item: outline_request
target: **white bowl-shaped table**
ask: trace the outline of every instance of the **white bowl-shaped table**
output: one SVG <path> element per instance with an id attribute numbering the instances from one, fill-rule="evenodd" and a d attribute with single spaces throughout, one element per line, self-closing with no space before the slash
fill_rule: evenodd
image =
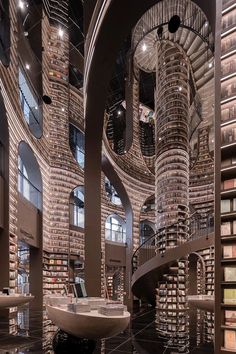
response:
<path id="1" fill-rule="evenodd" d="M 115 336 L 126 329 L 130 321 L 130 313 L 125 311 L 123 316 L 107 316 L 99 314 L 97 310 L 92 310 L 89 312 L 77 313 L 71 312 L 64 308 L 57 307 L 46 305 L 48 316 L 51 321 L 59 328 L 67 333 L 80 338 L 85 338 L 93 340 Z"/>
<path id="2" fill-rule="evenodd" d="M 28 303 L 34 299 L 34 296 L 28 295 L 27 296 L 15 294 L 10 295 L 0 294 L 0 309 L 1 309 L 20 306 L 25 304 Z"/>

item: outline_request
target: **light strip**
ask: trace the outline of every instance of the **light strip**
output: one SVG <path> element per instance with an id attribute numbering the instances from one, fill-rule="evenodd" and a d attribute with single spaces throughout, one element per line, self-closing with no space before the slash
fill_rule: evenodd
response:
<path id="1" fill-rule="evenodd" d="M 225 76 L 221 78 L 221 82 L 225 81 L 230 78 L 234 76 L 236 76 L 236 71 L 232 73 L 227 75 L 228 76 Z"/>
<path id="2" fill-rule="evenodd" d="M 232 50 L 231 52 L 227 53 L 222 56 L 221 55 L 221 60 L 226 58 L 230 56 L 235 53 L 236 53 L 236 49 Z"/>
<path id="3" fill-rule="evenodd" d="M 235 166 L 231 166 L 226 168 L 221 169 L 221 172 L 232 170 L 236 168 L 236 164 Z"/>
<path id="4" fill-rule="evenodd" d="M 227 8 L 222 11 L 222 15 L 223 15 L 227 12 L 235 8 L 236 7 L 236 3 L 234 3 Z"/>
<path id="5" fill-rule="evenodd" d="M 236 30 L 236 26 L 234 26 L 234 27 L 230 29 L 225 32 L 224 31 L 221 35 L 221 39 L 222 38 L 231 33 L 235 31 Z"/>
<path id="6" fill-rule="evenodd" d="M 233 96 L 231 97 L 221 101 L 221 104 L 224 104 L 233 100 L 236 99 L 236 96 Z"/>
<path id="7" fill-rule="evenodd" d="M 222 149 L 232 146 L 236 145 L 236 142 L 233 143 L 221 146 L 221 150 Z"/>
<path id="8" fill-rule="evenodd" d="M 221 128 L 222 127 L 229 125 L 233 123 L 236 123 L 236 119 L 232 120 L 231 120 L 221 124 Z"/>

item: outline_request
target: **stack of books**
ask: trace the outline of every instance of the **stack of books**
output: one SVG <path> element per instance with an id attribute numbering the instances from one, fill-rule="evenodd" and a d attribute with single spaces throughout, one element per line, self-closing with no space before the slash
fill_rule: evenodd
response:
<path id="1" fill-rule="evenodd" d="M 88 302 L 89 301 L 84 300 L 83 301 L 79 301 L 76 303 L 72 303 L 67 305 L 67 309 L 72 312 L 76 313 L 80 313 L 89 312 L 91 311 L 91 308 Z"/>
<path id="2" fill-rule="evenodd" d="M 110 304 L 108 305 L 100 306 L 98 310 L 99 313 L 106 316 L 122 316 L 124 315 L 125 307 L 124 305 L 116 304 Z"/>

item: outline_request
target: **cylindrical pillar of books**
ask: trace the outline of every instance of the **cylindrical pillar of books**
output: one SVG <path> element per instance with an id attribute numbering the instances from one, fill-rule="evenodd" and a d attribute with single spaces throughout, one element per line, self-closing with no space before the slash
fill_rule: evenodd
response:
<path id="1" fill-rule="evenodd" d="M 156 159 L 155 163 L 156 193 L 156 216 L 157 230 L 164 227 L 166 231 L 158 237 L 157 242 L 158 250 L 162 253 L 169 249 L 177 246 L 182 243 L 187 241 L 188 237 L 188 221 L 187 221 L 189 209 L 189 128 L 189 86 L 188 82 L 189 74 L 189 66 L 187 58 L 183 50 L 176 45 L 168 41 L 162 41 L 157 44 L 156 67 L 156 92 L 155 96 L 156 116 Z M 174 225 L 170 228 L 166 229 L 169 225 Z"/>

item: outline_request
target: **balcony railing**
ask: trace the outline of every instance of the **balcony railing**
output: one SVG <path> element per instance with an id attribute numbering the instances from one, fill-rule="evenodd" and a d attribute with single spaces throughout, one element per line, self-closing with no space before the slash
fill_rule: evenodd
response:
<path id="1" fill-rule="evenodd" d="M 183 240 L 179 239 L 177 247 L 187 242 L 190 242 L 205 236 L 206 237 L 213 232 L 214 228 L 214 221 L 212 213 L 208 214 L 206 220 L 206 226 L 204 229 L 201 222 L 201 215 L 195 211 L 189 218 L 179 221 L 175 223 L 160 229 L 143 242 L 134 252 L 132 258 L 132 272 L 134 273 L 137 268 L 158 254 L 164 255 L 164 251 L 159 251 L 159 248 L 163 249 L 160 244 L 165 242 L 165 234 L 169 231 L 174 227 L 176 228 L 177 236 L 178 238 L 178 227 L 182 227 L 183 225 L 187 225 L 189 229 L 188 238 Z"/>

